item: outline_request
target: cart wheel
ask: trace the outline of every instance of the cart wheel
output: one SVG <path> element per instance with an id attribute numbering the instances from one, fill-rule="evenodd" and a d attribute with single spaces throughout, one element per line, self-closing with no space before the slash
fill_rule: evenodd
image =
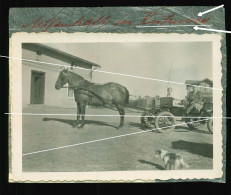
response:
<path id="1" fill-rule="evenodd" d="M 213 134 L 213 119 L 209 119 L 207 123 L 207 127 L 211 134 Z"/>
<path id="2" fill-rule="evenodd" d="M 167 133 L 171 131 L 176 127 L 174 126 L 176 122 L 175 118 L 173 114 L 169 112 L 162 112 L 160 113 L 159 113 L 155 120 L 155 125 L 157 129 L 158 127 L 158 131 L 162 133 Z"/>
<path id="3" fill-rule="evenodd" d="M 154 113 L 148 112 L 146 112 L 142 114 L 141 117 L 141 121 L 142 125 L 145 125 L 143 126 L 153 129 L 151 128 L 155 128 L 155 117 L 151 117 L 156 115 L 152 114 Z"/>

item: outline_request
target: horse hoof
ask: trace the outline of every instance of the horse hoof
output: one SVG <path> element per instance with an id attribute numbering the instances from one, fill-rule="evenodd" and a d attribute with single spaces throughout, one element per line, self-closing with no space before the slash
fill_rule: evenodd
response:
<path id="1" fill-rule="evenodd" d="M 77 127 L 80 129 L 84 128 L 84 125 L 81 125 Z"/>
<path id="2" fill-rule="evenodd" d="M 77 126 L 81 123 L 75 121 L 72 126 L 74 128 L 79 127 Z"/>
<path id="3" fill-rule="evenodd" d="M 123 126 L 121 125 L 116 128 L 119 129 L 123 128 Z"/>

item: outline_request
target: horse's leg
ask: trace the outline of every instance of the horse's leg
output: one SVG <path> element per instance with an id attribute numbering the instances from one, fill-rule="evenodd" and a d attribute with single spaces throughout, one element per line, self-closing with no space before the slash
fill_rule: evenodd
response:
<path id="1" fill-rule="evenodd" d="M 77 125 L 80 124 L 80 119 L 81 107 L 79 101 L 77 104 L 78 109 L 77 110 L 77 122 L 76 120 Z"/>
<path id="2" fill-rule="evenodd" d="M 73 127 L 77 127 L 78 124 L 80 124 L 80 108 L 81 110 L 80 103 L 78 102 L 76 102 L 77 108 L 77 118 L 73 125 Z"/>
<path id="3" fill-rule="evenodd" d="M 125 113 L 124 109 L 125 108 L 121 109 L 119 113 L 120 113 L 121 117 L 120 115 L 120 123 L 119 127 L 123 127 L 124 125 L 124 117 Z"/>
<path id="4" fill-rule="evenodd" d="M 119 106 L 116 104 L 117 109 L 120 115 L 120 126 L 119 124 L 118 128 L 122 128 L 124 124 L 124 117 L 125 113 L 124 108 L 123 106 Z"/>
<path id="5" fill-rule="evenodd" d="M 83 103 L 80 105 L 81 109 L 81 120 L 82 118 L 80 128 L 83 128 L 85 124 L 85 115 L 86 105 L 87 104 Z"/>

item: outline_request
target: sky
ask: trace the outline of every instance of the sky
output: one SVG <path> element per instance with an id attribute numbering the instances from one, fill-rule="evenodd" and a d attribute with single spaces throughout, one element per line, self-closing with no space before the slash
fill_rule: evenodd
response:
<path id="1" fill-rule="evenodd" d="M 46 45 L 60 50 L 76 56 L 83 59 L 93 62 L 101 66 L 100 70 L 126 74 L 157 79 L 176 82 L 183 83 L 187 80 L 201 80 L 205 78 L 208 78 L 212 80 L 212 42 L 138 42 L 104 43 L 51 43 Z M 173 90 L 172 95 L 174 98 L 181 99 L 185 97 L 186 93 L 186 86 L 182 85 L 158 81 L 154 81 L 128 77 L 94 72 L 93 75 L 93 82 L 97 83 L 116 82 L 126 87 L 132 95 L 145 97 L 143 96 L 147 95 L 154 97 L 159 94 L 162 97 L 166 96 L 168 84 Z"/>

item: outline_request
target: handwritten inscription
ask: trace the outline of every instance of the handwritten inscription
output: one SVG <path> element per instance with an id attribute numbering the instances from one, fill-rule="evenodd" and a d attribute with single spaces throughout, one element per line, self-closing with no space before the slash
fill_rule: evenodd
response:
<path id="1" fill-rule="evenodd" d="M 103 25 L 110 23 L 109 20 L 112 17 L 110 16 L 104 17 L 102 16 L 95 20 L 92 18 L 85 19 L 84 15 L 73 23 L 72 24 L 64 23 L 61 20 L 61 18 L 52 18 L 47 20 L 43 20 L 43 16 L 41 16 L 41 17 L 30 23 L 25 25 L 22 25 L 22 28 L 29 28 L 29 30 L 32 30 L 37 28 L 42 30 L 42 32 L 46 32 L 49 28 L 67 28 L 71 27 L 78 26 Z"/>
<path id="2" fill-rule="evenodd" d="M 47 29 L 54 28 L 69 28 L 77 26 L 94 26 L 98 25 L 103 26 L 107 24 L 110 24 L 114 26 L 123 25 L 123 26 L 128 25 L 126 26 L 135 25 L 168 25 L 190 24 L 205 24 L 211 19 L 209 18 L 201 18 L 203 17 L 195 18 L 193 17 L 189 19 L 181 19 L 176 20 L 175 18 L 175 14 L 165 15 L 158 15 L 158 12 L 147 12 L 143 18 L 139 21 L 135 21 L 127 19 L 123 19 L 115 21 L 113 19 L 111 16 L 101 16 L 97 18 L 91 18 L 93 17 L 88 18 L 84 16 L 81 17 L 72 23 L 64 23 L 61 18 L 56 18 L 44 19 L 44 15 L 35 20 L 27 24 L 22 25 L 22 28 L 26 28 L 30 30 L 31 31 L 37 29 L 42 30 L 40 31 L 45 32 L 49 30 Z M 124 18 L 128 16 L 128 14 L 127 13 L 124 17 Z"/>
<path id="3" fill-rule="evenodd" d="M 157 24 L 161 25 L 168 24 L 172 24 L 176 25 L 183 24 L 201 24 L 205 24 L 211 19 L 209 18 L 198 18 L 196 19 L 193 17 L 189 19 L 184 20 L 182 19 L 178 20 L 174 20 L 174 18 L 175 14 L 167 15 L 163 15 L 162 14 L 161 19 L 155 19 L 154 17 L 158 15 L 158 13 L 157 12 L 153 13 L 151 12 L 147 12 L 146 15 L 138 25 Z"/>

